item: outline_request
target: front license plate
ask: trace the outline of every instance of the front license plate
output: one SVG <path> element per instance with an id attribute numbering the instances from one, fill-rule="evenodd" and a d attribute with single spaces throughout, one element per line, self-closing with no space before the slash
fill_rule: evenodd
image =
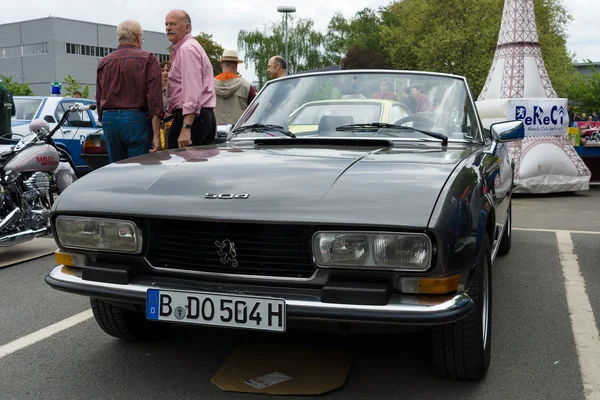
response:
<path id="1" fill-rule="evenodd" d="M 217 295 L 212 293 L 198 292 L 189 292 L 169 290 L 147 289 L 147 298 L 146 316 L 148 320 L 157 321 L 167 321 L 203 325 L 207 325 L 284 332 L 286 328 L 285 301 L 281 299 L 233 295 Z"/>

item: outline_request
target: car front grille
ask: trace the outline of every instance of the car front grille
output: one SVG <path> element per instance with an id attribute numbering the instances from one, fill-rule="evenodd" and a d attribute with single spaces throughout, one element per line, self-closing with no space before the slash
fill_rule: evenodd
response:
<path id="1" fill-rule="evenodd" d="M 148 258 L 151 264 L 155 267 L 184 270 L 232 274 L 255 275 L 292 278 L 307 278 L 313 275 L 316 268 L 312 262 L 310 243 L 313 231 L 310 226 L 248 223 L 236 223 L 157 219 L 149 221 L 150 235 Z"/>

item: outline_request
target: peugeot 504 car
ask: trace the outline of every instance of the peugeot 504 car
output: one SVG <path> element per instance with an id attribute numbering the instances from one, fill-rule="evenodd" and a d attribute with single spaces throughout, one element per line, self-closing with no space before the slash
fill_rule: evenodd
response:
<path id="1" fill-rule="evenodd" d="M 158 337 L 175 324 L 283 333 L 305 323 L 352 327 L 424 329 L 430 331 L 434 365 L 441 376 L 465 381 L 483 378 L 490 366 L 493 267 L 496 256 L 506 254 L 511 248 L 511 204 L 515 164 L 509 155 L 507 142 L 524 138 L 522 121 L 500 121 L 484 131 L 465 77 L 429 72 L 381 70 L 354 70 L 299 74 L 269 81 L 230 131 L 223 143 L 161 151 L 123 160 L 94 171 L 70 186 L 57 200 L 52 210 L 51 225 L 58 248 L 55 256 L 57 263 L 45 279 L 55 289 L 89 297 L 96 322 L 105 333 L 127 341 Z M 412 87 L 417 111 L 404 113 L 397 120 L 385 122 L 370 107 L 357 108 L 338 99 L 375 97 L 383 78 L 399 97 L 404 87 Z M 317 123 L 294 133 L 289 130 L 295 109 L 329 99 L 331 107 L 319 102 Z"/>

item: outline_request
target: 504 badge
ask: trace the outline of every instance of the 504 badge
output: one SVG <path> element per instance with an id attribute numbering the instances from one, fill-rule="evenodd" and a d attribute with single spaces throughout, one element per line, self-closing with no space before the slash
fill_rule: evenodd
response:
<path id="1" fill-rule="evenodd" d="M 147 293 L 146 318 L 152 321 L 166 321 L 190 324 L 233 327 L 248 329 L 280 332 L 284 332 L 286 328 L 286 308 L 284 299 L 231 295 L 224 295 L 202 292 L 190 292 L 169 290 L 149 289 Z"/>
<path id="2" fill-rule="evenodd" d="M 246 193 L 247 194 L 240 194 L 224 193 L 218 194 L 210 193 L 206 193 L 204 198 L 211 199 L 248 199 L 250 195 Z"/>

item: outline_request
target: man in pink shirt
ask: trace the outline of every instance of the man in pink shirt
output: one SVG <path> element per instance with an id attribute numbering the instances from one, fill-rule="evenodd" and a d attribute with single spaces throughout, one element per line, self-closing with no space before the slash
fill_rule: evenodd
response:
<path id="1" fill-rule="evenodd" d="M 165 21 L 166 33 L 169 40 L 173 44 L 172 53 L 172 63 L 168 80 L 168 109 L 174 116 L 168 139 L 168 148 L 204 145 L 212 143 L 216 135 L 216 121 L 214 110 L 216 103 L 216 97 L 214 85 L 214 74 L 212 65 L 205 51 L 198 42 L 191 34 L 191 19 L 188 13 L 182 10 L 173 10 L 167 14 Z"/>

